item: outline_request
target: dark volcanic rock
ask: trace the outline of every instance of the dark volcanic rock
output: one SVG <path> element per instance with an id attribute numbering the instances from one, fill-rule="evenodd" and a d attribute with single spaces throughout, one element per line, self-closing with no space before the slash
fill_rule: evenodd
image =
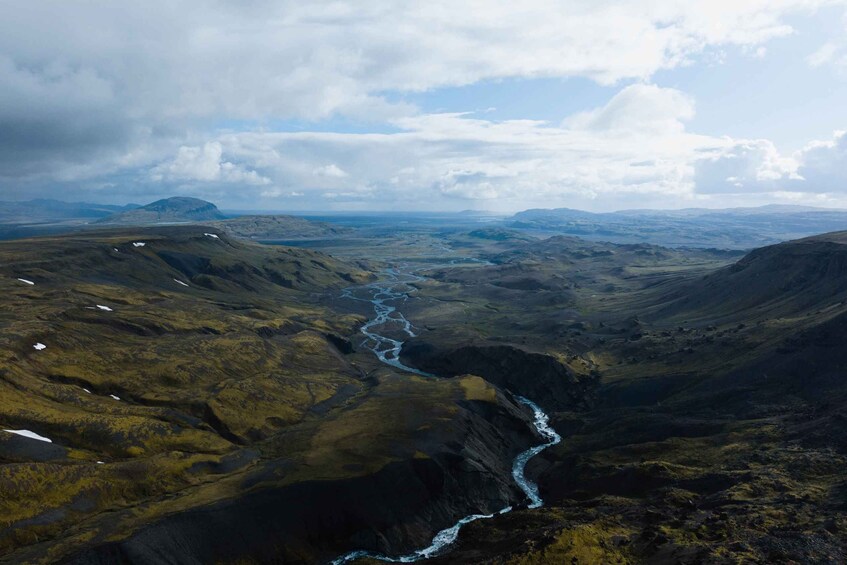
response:
<path id="1" fill-rule="evenodd" d="M 333 333 L 328 333 L 324 335 L 330 343 L 337 348 L 340 352 L 344 354 L 348 354 L 353 353 L 354 349 L 352 342 L 348 339 Z"/>
<path id="2" fill-rule="evenodd" d="M 529 398 L 542 406 L 558 409 L 571 407 L 584 407 L 592 404 L 594 393 L 599 379 L 592 376 L 579 376 L 553 356 L 525 351 L 516 347 L 503 345 L 487 346 L 469 345 L 450 350 L 439 349 L 431 344 L 418 340 L 411 340 L 405 344 L 401 352 L 403 362 L 427 372 L 442 376 L 469 374 L 477 375 L 502 388 Z"/>
<path id="3" fill-rule="evenodd" d="M 0 462 L 9 461 L 44 461 L 63 460 L 67 458 L 68 454 L 68 450 L 62 446 L 33 439 L 7 433 L 0 433 Z"/>

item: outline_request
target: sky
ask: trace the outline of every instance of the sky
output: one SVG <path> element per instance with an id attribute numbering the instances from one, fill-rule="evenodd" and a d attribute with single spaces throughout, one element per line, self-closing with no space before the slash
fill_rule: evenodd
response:
<path id="1" fill-rule="evenodd" d="M 387 1 L 88 1 L 0 0 L 0 201 L 44 198 L 117 204 L 144 203 L 172 195 L 202 197 L 226 209 L 324 212 L 390 210 L 513 212 L 529 208 L 567 207 L 596 211 L 638 208 L 726 207 L 789 204 L 847 208 L 847 0 L 568 0 L 391 2 Z"/>

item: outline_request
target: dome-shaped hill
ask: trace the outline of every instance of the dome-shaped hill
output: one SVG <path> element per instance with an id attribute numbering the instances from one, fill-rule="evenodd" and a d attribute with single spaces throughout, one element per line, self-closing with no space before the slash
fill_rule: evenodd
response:
<path id="1" fill-rule="evenodd" d="M 697 280 L 680 284 L 661 297 L 662 306 L 651 316 L 657 318 L 685 318 L 689 320 L 731 318 L 737 315 L 750 319 L 791 316 L 826 307 L 847 299 L 847 232 L 837 232 L 783 243 L 754 250 L 736 263 Z"/>
<path id="2" fill-rule="evenodd" d="M 96 223 L 125 225 L 138 224 L 177 223 L 216 220 L 224 219 L 225 217 L 214 204 L 201 199 L 186 197 L 172 197 L 153 202 L 139 208 L 108 216 L 97 221 Z"/>

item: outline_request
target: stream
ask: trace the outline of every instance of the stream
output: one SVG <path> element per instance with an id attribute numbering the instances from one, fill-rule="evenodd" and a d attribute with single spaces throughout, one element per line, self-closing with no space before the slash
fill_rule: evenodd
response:
<path id="1" fill-rule="evenodd" d="M 414 288 L 410 283 L 423 280 L 422 276 L 396 268 L 385 270 L 386 279 L 367 285 L 345 289 L 342 296 L 349 299 L 370 302 L 373 306 L 375 316 L 360 328 L 360 332 L 367 337 L 366 345 L 382 362 L 401 370 L 424 376 L 435 376 L 402 364 L 400 360 L 400 351 L 404 342 L 396 336 L 415 337 L 414 327 L 398 309 L 397 303 L 406 301 Z M 534 417 L 533 423 L 537 432 L 544 438 L 545 442 L 522 452 L 515 458 L 512 469 L 513 478 L 528 499 L 528 509 L 540 508 L 543 504 L 537 484 L 525 477 L 525 468 L 528 461 L 549 447 L 559 443 L 562 438 L 549 424 L 549 417 L 535 402 L 515 394 L 514 398 L 531 409 Z M 332 565 L 340 565 L 364 558 L 395 563 L 411 563 L 442 554 L 458 537 L 459 532 L 463 525 L 479 520 L 489 518 L 512 511 L 512 507 L 508 506 L 492 514 L 474 514 L 463 517 L 453 525 L 438 532 L 429 546 L 401 556 L 390 556 L 363 550 L 353 551 L 333 560 Z M 396 337 L 385 336 L 381 332 L 389 332 Z M 359 291 L 364 297 L 355 295 Z"/>

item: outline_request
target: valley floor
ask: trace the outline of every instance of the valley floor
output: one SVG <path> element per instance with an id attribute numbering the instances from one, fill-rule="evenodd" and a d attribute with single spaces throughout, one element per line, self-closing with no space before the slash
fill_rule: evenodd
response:
<path id="1" fill-rule="evenodd" d="M 213 227 L 182 226 L 166 228 L 125 228 L 0 243 L 0 293 L 0 429 L 0 465 L 0 562 L 158 563 L 175 554 L 177 562 L 326 562 L 355 549 L 397 556 L 428 545 L 437 531 L 472 513 L 492 514 L 509 504 L 514 511 L 468 524 L 436 563 L 842 562 L 847 559 L 847 417 L 843 376 L 847 360 L 847 237 L 833 234 L 742 253 L 599 243 L 561 236 L 542 240 L 502 230 L 400 232 L 391 238 L 344 237 L 292 247 L 251 244 Z M 526 477 L 538 485 L 543 507 L 530 509 L 511 466 L 517 454 L 542 441 L 517 394 L 540 405 L 563 440 L 527 461 Z M 407 272 L 403 292 L 370 293 L 368 284 Z"/>

